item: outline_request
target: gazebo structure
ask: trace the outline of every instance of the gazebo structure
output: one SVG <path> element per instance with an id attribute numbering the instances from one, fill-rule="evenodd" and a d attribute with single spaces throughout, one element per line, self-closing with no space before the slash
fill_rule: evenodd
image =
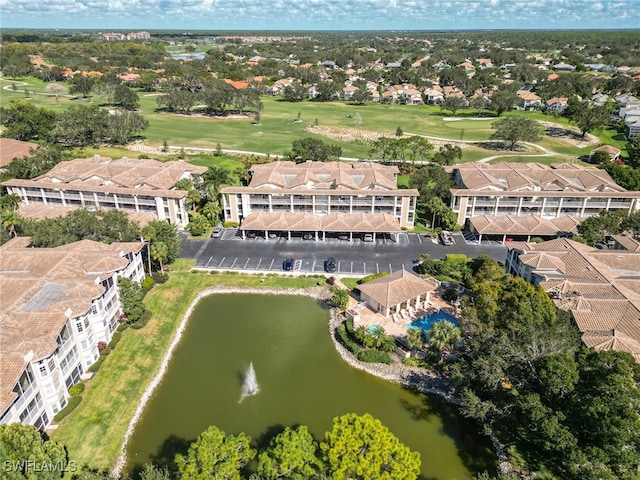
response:
<path id="1" fill-rule="evenodd" d="M 403 269 L 390 274 L 365 283 L 356 287 L 360 292 L 361 298 L 371 309 L 389 317 L 406 310 L 410 311 L 428 307 L 431 293 L 439 286 L 435 279 L 425 280 L 414 274 Z"/>

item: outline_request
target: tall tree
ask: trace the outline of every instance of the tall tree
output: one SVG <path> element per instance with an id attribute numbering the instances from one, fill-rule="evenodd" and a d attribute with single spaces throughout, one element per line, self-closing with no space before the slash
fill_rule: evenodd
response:
<path id="1" fill-rule="evenodd" d="M 34 480 L 49 480 L 60 478 L 68 462 L 64 446 L 50 440 L 44 441 L 40 433 L 34 426 L 13 423 L 11 424 L 0 424 L 0 448 L 3 465 L 3 478 L 10 480 L 19 480 L 23 479 Z"/>
<path id="2" fill-rule="evenodd" d="M 258 455 L 258 474 L 266 480 L 275 480 L 281 478 L 293 480 L 305 480 L 313 477 L 321 468 L 321 463 L 316 455 L 318 445 L 309 432 L 307 426 L 300 426 L 294 429 L 287 427 L 283 432 L 272 438 L 268 448 Z"/>
<path id="3" fill-rule="evenodd" d="M 503 112 L 513 109 L 516 103 L 518 98 L 515 92 L 508 90 L 501 90 L 494 93 L 491 97 L 491 110 L 496 111 L 497 116 L 501 116 Z"/>
<path id="4" fill-rule="evenodd" d="M 165 221 L 150 221 L 142 230 L 142 235 L 144 239 L 150 242 L 151 248 L 155 242 L 163 242 L 168 250 L 163 262 L 164 264 L 171 263 L 177 258 L 180 250 L 180 239 L 177 232 L 177 227 Z"/>
<path id="5" fill-rule="evenodd" d="M 419 453 L 413 452 L 403 444 L 378 420 L 369 414 L 359 415 L 351 413 L 334 418 L 332 430 L 326 433 L 325 439 L 320 446 L 325 461 L 334 480 L 360 479 L 365 480 L 373 479 L 384 480 L 415 480 L 419 475 L 421 462 Z"/>
<path id="6" fill-rule="evenodd" d="M 5 128 L 3 136 L 24 141 L 35 140 L 45 140 L 49 139 L 57 115 L 52 111 L 45 108 L 38 107 L 31 102 L 24 100 L 11 100 L 6 107 L 0 108 L 0 113 L 1 123 Z"/>
<path id="7" fill-rule="evenodd" d="M 451 349 L 461 338 L 461 333 L 460 329 L 450 322 L 445 320 L 435 322 L 430 326 L 428 335 L 429 337 L 429 345 L 440 352 Z"/>
<path id="8" fill-rule="evenodd" d="M 186 480 L 241 480 L 240 470 L 246 466 L 256 455 L 256 451 L 250 447 L 251 438 L 243 433 L 236 436 L 227 434 L 214 426 L 210 426 L 191 445 L 186 456 L 178 454 L 175 459 L 181 479 Z"/>
<path id="9" fill-rule="evenodd" d="M 539 140 L 541 135 L 541 128 L 537 121 L 526 117 L 508 117 L 491 124 L 495 131 L 490 138 L 494 140 L 501 140 L 506 142 L 510 150 L 513 150 L 516 144 L 521 141 L 532 142 Z"/>
<path id="10" fill-rule="evenodd" d="M 611 115 L 608 109 L 605 105 L 591 105 L 587 102 L 582 102 L 580 107 L 570 118 L 577 125 L 581 132 L 583 138 L 588 133 L 594 131 L 599 130 L 609 123 L 611 120 Z"/>

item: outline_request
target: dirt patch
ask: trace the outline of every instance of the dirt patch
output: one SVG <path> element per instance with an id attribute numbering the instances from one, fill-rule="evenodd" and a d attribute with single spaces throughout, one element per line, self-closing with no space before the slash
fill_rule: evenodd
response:
<path id="1" fill-rule="evenodd" d="M 581 148 L 600 143 L 600 139 L 592 134 L 586 134 L 583 138 L 581 132 L 577 129 L 551 122 L 544 122 L 540 122 L 545 128 L 546 134 L 554 138 L 558 138 L 576 147 Z"/>

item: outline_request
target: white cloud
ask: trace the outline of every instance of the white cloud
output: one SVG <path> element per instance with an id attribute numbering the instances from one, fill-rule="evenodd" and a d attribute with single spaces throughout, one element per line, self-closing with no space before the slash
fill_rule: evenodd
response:
<path id="1" fill-rule="evenodd" d="M 4 27 L 97 28 L 136 28 L 215 29 L 415 29 L 524 28 L 636 28 L 640 25 L 640 0 L 368 0 L 272 0 L 268 3 L 252 0 L 128 0 L 0 0 Z M 122 25 L 122 17 L 128 16 L 127 25 Z"/>

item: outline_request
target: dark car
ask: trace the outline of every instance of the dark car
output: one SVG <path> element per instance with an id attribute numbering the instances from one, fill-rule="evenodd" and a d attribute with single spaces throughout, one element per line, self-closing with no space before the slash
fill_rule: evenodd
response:
<path id="1" fill-rule="evenodd" d="M 256 238 L 257 235 L 256 232 L 252 231 L 248 231 L 246 234 L 246 237 L 249 238 Z"/>
<path id="2" fill-rule="evenodd" d="M 283 263 L 283 270 L 288 271 L 293 271 L 294 267 L 295 260 L 293 259 L 285 259 Z"/>
<path id="3" fill-rule="evenodd" d="M 335 272 L 336 270 L 336 263 L 335 258 L 331 257 L 324 261 L 324 270 L 329 273 Z"/>

